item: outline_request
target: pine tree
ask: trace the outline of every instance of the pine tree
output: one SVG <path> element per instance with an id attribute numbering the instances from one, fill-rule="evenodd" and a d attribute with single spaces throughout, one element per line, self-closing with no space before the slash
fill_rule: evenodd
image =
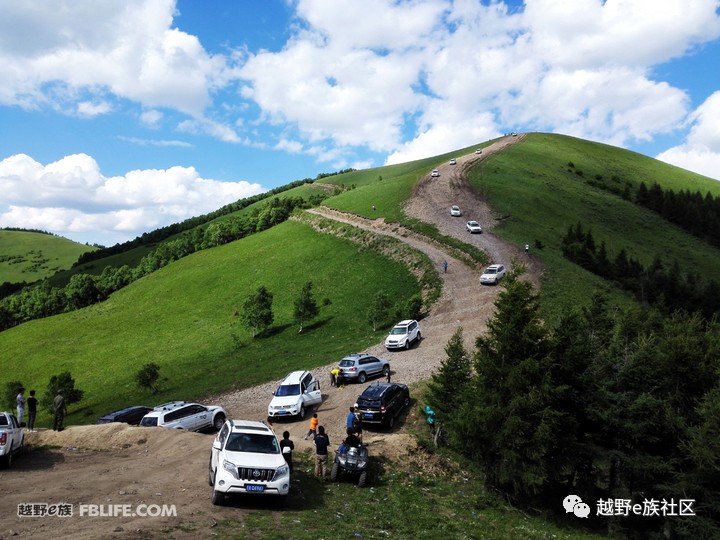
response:
<path id="1" fill-rule="evenodd" d="M 240 316 L 243 322 L 252 332 L 253 339 L 271 325 L 274 319 L 272 308 L 273 295 L 262 285 L 253 295 L 249 296 L 243 304 Z"/>
<path id="2" fill-rule="evenodd" d="M 428 385 L 428 403 L 435 412 L 436 424 L 446 431 L 445 435 L 449 438 L 453 436 L 454 430 L 450 427 L 455 420 L 455 415 L 460 409 L 460 405 L 467 386 L 471 379 L 471 361 L 470 356 L 464 345 L 463 338 L 463 330 L 460 326 L 447 343 L 445 349 L 446 357 L 442 362 L 437 372 L 433 374 Z"/>
<path id="3" fill-rule="evenodd" d="M 534 495 L 542 490 L 548 479 L 547 458 L 557 434 L 560 414 L 552 408 L 556 392 L 552 382 L 552 364 L 548 332 L 542 325 L 538 312 L 538 298 L 529 282 L 520 280 L 516 273 L 511 273 L 505 283 L 505 289 L 495 302 L 496 312 L 488 324 L 488 334 L 478 338 L 475 356 L 475 377 L 463 402 L 459 437 L 464 441 L 464 450 L 483 464 L 488 483 L 522 497 Z"/>
<path id="4" fill-rule="evenodd" d="M 296 299 L 294 309 L 294 316 L 295 320 L 299 325 L 299 334 L 303 331 L 304 324 L 318 315 L 319 309 L 312 292 L 313 286 L 312 282 L 308 280 L 302 288 L 299 297 Z"/>

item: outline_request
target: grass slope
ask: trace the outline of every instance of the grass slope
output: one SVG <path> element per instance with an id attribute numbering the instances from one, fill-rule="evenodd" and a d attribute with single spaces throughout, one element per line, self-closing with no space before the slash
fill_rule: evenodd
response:
<path id="1" fill-rule="evenodd" d="M 0 230 L 0 284 L 5 282 L 16 283 L 24 282 L 31 283 L 49 276 L 60 270 L 68 268 L 75 262 L 81 254 L 96 248 L 74 242 L 65 238 L 42 233 L 21 231 Z"/>
<path id="2" fill-rule="evenodd" d="M 628 183 L 636 188 L 643 180 L 648 186 L 656 181 L 664 188 L 698 190 L 720 196 L 720 183 L 629 151 L 560 135 L 530 134 L 521 142 L 498 154 L 492 155 L 471 173 L 471 183 L 497 212 L 496 233 L 519 245 L 539 241 L 545 246 L 542 250 L 532 249 L 533 255 L 540 257 L 546 267 L 542 288 L 543 305 L 548 316 L 565 306 L 587 303 L 591 289 L 596 286 L 606 286 L 605 282 L 564 259 L 560 250 L 560 239 L 569 226 L 581 222 L 591 229 L 598 245 L 604 239 L 612 257 L 623 247 L 629 255 L 647 266 L 658 253 L 666 261 L 679 261 L 682 268 L 691 269 L 708 279 L 720 280 L 720 251 L 664 220 L 658 215 L 593 184 L 614 185 Z M 613 290 L 614 300 L 621 303 L 629 300 L 618 292 Z"/>
<path id="3" fill-rule="evenodd" d="M 110 410 L 134 403 L 154 404 L 172 399 L 190 399 L 235 387 L 239 388 L 278 378 L 293 369 L 309 368 L 329 363 L 352 351 L 358 351 L 381 339 L 382 332 L 372 332 L 363 309 L 379 290 L 394 298 L 407 298 L 419 289 L 416 281 L 405 268 L 368 250 L 360 250 L 349 242 L 315 232 L 308 226 L 294 222 L 288 222 L 264 232 L 214 249 L 202 251 L 173 263 L 114 294 L 105 302 L 79 311 L 30 322 L 0 334 L 0 354 L 6 380 L 20 380 L 28 388 L 44 391 L 50 376 L 69 369 L 86 396 L 77 407 L 71 407 L 70 423 L 85 423 Z M 274 294 L 275 323 L 266 338 L 252 340 L 248 331 L 237 325 L 237 314 L 242 302 L 262 284 Z M 312 279 L 317 303 L 330 299 L 312 325 L 301 334 L 292 322 L 293 303 L 304 283 Z M 147 361 L 161 365 L 161 375 L 167 378 L 157 396 L 137 388 L 132 377 Z M 232 334 L 240 336 L 243 345 L 238 348 Z"/>

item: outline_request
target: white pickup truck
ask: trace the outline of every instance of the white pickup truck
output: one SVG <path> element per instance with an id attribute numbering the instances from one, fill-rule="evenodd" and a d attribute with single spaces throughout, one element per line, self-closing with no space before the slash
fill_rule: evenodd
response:
<path id="1" fill-rule="evenodd" d="M 15 416 L 9 412 L 0 412 L 0 467 L 7 468 L 11 465 L 12 457 L 17 453 L 22 450 L 24 443 L 24 434 L 23 430 L 19 425 Z"/>

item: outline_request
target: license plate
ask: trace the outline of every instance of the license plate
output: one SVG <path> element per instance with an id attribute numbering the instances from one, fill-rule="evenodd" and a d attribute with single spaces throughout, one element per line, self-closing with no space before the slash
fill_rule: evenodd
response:
<path id="1" fill-rule="evenodd" d="M 280 411 L 275 414 L 279 415 L 284 415 L 288 414 L 288 411 Z"/>
<path id="2" fill-rule="evenodd" d="M 265 485 L 246 484 L 245 487 L 246 491 L 253 492 L 263 492 L 265 489 Z"/>
<path id="3" fill-rule="evenodd" d="M 364 413 L 363 417 L 364 416 L 366 418 L 372 418 L 375 416 L 371 413 Z"/>

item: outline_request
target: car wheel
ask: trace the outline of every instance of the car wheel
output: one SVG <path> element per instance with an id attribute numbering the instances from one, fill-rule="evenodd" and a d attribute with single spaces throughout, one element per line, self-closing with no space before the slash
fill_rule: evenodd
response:
<path id="1" fill-rule="evenodd" d="M 422 337 L 420 332 L 418 332 L 417 336 L 416 341 L 419 342 L 421 341 Z"/>
<path id="2" fill-rule="evenodd" d="M 391 414 L 390 414 L 386 421 L 386 427 L 389 431 L 390 430 L 394 427 L 394 423 L 395 419 L 393 415 Z"/>
<path id="3" fill-rule="evenodd" d="M 212 468 L 212 459 L 211 459 L 209 464 L 208 473 L 208 481 L 210 486 L 214 487 L 215 481 L 215 472 Z"/>
<path id="4" fill-rule="evenodd" d="M 409 396 L 406 396 L 403 403 L 403 408 L 407 407 L 410 403 L 410 399 Z"/>
<path id="5" fill-rule="evenodd" d="M 12 454 L 6 454 L 8 455 L 2 457 L 0 460 L 0 468 L 10 468 L 12 461 Z"/>
<path id="6" fill-rule="evenodd" d="M 337 462 L 334 462 L 330 473 L 330 480 L 334 482 L 338 481 L 339 471 L 339 466 Z"/>
<path id="7" fill-rule="evenodd" d="M 361 488 L 365 486 L 367 481 L 367 471 L 362 471 L 359 476 L 358 481 L 358 487 L 362 487 Z"/>
<path id="8" fill-rule="evenodd" d="M 301 405 L 300 409 L 298 413 L 298 417 L 300 420 L 304 420 L 305 416 L 305 410 L 304 405 Z"/>
<path id="9" fill-rule="evenodd" d="M 360 384 L 364 384 L 366 382 L 367 378 L 365 372 L 361 372 L 358 376 L 358 381 Z"/>
<path id="10" fill-rule="evenodd" d="M 407 339 L 405 343 L 405 349 L 408 350 L 410 349 L 410 344 L 411 346 L 410 339 Z"/>
<path id="11" fill-rule="evenodd" d="M 217 490 L 213 490 L 212 495 L 211 501 L 213 505 L 219 506 L 223 504 L 225 500 L 225 494 Z"/>
<path id="12" fill-rule="evenodd" d="M 384 376 L 386 379 L 390 372 L 390 367 L 387 365 L 386 364 L 383 368 L 382 372 L 383 378 Z"/>
<path id="13" fill-rule="evenodd" d="M 217 414 L 215 418 L 213 424 L 213 426 L 216 431 L 220 431 L 221 430 L 225 422 L 225 416 L 222 414 Z"/>

